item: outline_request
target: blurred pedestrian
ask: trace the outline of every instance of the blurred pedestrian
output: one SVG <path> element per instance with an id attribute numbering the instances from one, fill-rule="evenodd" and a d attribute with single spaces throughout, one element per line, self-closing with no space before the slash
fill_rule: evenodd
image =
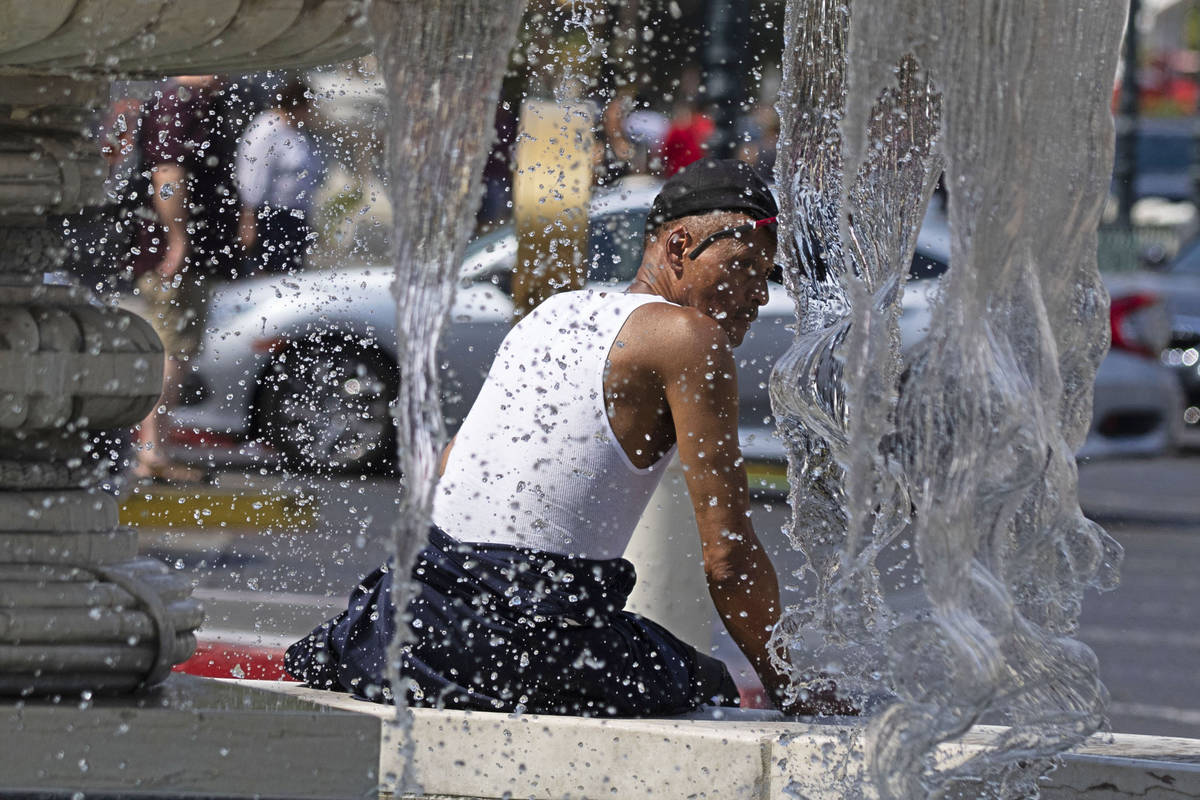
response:
<path id="1" fill-rule="evenodd" d="M 240 254 L 237 242 L 239 203 L 232 175 L 232 136 L 228 127 L 234 118 L 222 95 L 222 84 L 215 75 L 180 76 L 167 82 L 143 117 L 139 141 L 141 164 L 150 174 L 151 201 L 134 250 L 133 266 L 141 299 L 146 305 L 146 313 L 163 342 L 166 360 L 161 405 L 141 423 L 138 459 L 133 472 L 140 477 L 171 480 L 187 480 L 199 477 L 199 472 L 174 463 L 164 451 L 160 414 L 178 404 L 182 365 L 194 355 L 202 338 L 208 301 L 214 283 L 237 276 Z"/>
<path id="2" fill-rule="evenodd" d="M 650 107 L 649 99 L 643 92 L 639 92 L 634 102 L 632 110 L 628 113 L 625 124 L 628 137 L 634 148 L 633 173 L 644 174 L 661 169 L 660 155 L 670 123 L 666 115 Z"/>
<path id="3" fill-rule="evenodd" d="M 663 148 L 663 172 L 666 177 L 671 177 L 690 164 L 704 157 L 707 153 L 706 144 L 715 131 L 715 126 L 711 118 L 699 111 L 693 103 L 686 102 L 679 105 L 664 139 Z"/>
<path id="4" fill-rule="evenodd" d="M 779 130 L 779 122 L 777 114 L 770 105 L 760 103 L 740 119 L 738 125 L 738 145 L 737 158 L 751 164 L 760 175 L 769 176 L 773 174 Z"/>
<path id="5" fill-rule="evenodd" d="M 476 219 L 477 233 L 485 233 L 508 221 L 512 213 L 512 175 L 513 153 L 518 127 L 518 119 L 509 102 L 503 99 L 497 106 L 494 121 L 495 137 L 483 173 L 483 197 Z"/>
<path id="6" fill-rule="evenodd" d="M 100 131 L 101 152 L 108 167 L 108 175 L 105 185 L 105 195 L 108 200 L 118 202 L 124 207 L 130 207 L 137 204 L 137 197 L 131 197 L 127 191 L 135 181 L 134 175 L 141 165 L 140 131 L 143 115 L 143 102 L 133 97 L 124 97 L 114 100 L 102 121 Z"/>
<path id="7" fill-rule="evenodd" d="M 308 224 L 314 196 L 325 172 L 325 165 L 312 134 L 314 115 L 311 92 L 301 79 L 286 83 L 273 97 L 273 106 L 255 116 L 241 137 L 236 156 L 236 180 L 242 203 L 239 225 L 239 243 L 250 253 L 254 272 L 276 273 L 302 269 L 310 243 L 316 237 Z"/>

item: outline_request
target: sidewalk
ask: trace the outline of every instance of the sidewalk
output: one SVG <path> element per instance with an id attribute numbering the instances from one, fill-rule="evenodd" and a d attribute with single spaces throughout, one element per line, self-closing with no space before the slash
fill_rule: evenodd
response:
<path id="1" fill-rule="evenodd" d="M 1080 464 L 1079 499 L 1085 513 L 1101 522 L 1108 520 L 1133 521 L 1187 525 L 1200 524 L 1200 457 L 1173 457 L 1156 459 L 1109 460 Z"/>

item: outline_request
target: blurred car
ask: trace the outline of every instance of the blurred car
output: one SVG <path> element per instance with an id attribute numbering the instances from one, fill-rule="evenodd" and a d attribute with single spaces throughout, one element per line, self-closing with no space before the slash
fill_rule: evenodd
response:
<path id="1" fill-rule="evenodd" d="M 1183 245 L 1174 258 L 1155 269 L 1120 276 L 1118 285 L 1123 292 L 1163 299 L 1167 316 L 1165 346 L 1160 350 L 1162 362 L 1176 374 L 1183 393 L 1183 405 L 1180 413 L 1181 443 L 1190 448 L 1200 447 L 1200 235 Z"/>
<path id="2" fill-rule="evenodd" d="M 172 439 L 181 457 L 236 451 L 269 458 L 272 451 L 293 467 L 358 471 L 385 468 L 393 462 L 395 435 L 387 404 L 398 388 L 391 269 L 359 267 L 251 280 L 228 285 L 213 297 L 204 344 L 184 381 L 183 404 L 174 414 Z M 513 315 L 509 292 L 517 245 L 511 225 L 476 240 L 467 248 L 456 297 L 438 354 L 442 377 L 443 414 L 452 433 L 472 404 Z M 1097 382 L 1097 421 L 1083 455 L 1150 454 L 1168 446 L 1170 438 L 1157 424 L 1138 428 L 1128 421 L 1151 409 L 1163 428 L 1172 412 L 1169 400 L 1151 399 L 1160 383 L 1172 387 L 1170 375 L 1154 360 L 1116 352 L 1103 362 Z M 767 386 L 774 361 L 793 341 L 794 305 L 783 286 L 772 281 L 767 302 L 736 355 L 739 364 L 740 428 L 743 449 L 748 460 L 782 460 L 784 451 L 774 432 Z M 632 280 L 641 262 L 644 219 L 660 184 L 651 180 L 634 180 L 594 198 L 590 211 L 588 244 L 589 286 L 621 289 Z M 900 322 L 906 346 L 924 334 L 937 278 L 947 269 L 950 241 L 943 224 L 928 220 L 919 236 Z M 254 452 L 260 442 L 268 445 L 268 452 Z"/>
<path id="3" fill-rule="evenodd" d="M 1181 443 L 1183 396 L 1177 381 L 1158 356 L 1167 337 L 1168 317 L 1163 297 L 1150 292 L 1128 289 L 1117 277 L 1109 276 L 1105 281 L 1110 294 L 1110 349 L 1099 365 L 1094 384 L 1092 424 L 1084 444 L 1077 455 L 1081 460 L 1117 457 L 1153 457 L 1169 453 Z"/>
<path id="4" fill-rule="evenodd" d="M 1195 197 L 1194 180 L 1191 169 L 1195 153 L 1196 127 L 1200 119 L 1193 117 L 1157 117 L 1143 116 L 1138 119 L 1135 150 L 1134 195 L 1137 199 L 1152 197 L 1175 201 L 1189 201 Z M 1112 191 L 1116 195 L 1116 179 L 1114 175 Z"/>
<path id="5" fill-rule="evenodd" d="M 1105 276 L 1105 284 L 1110 293 L 1111 348 L 1098 367 L 1094 383 L 1092 422 L 1086 440 L 1076 456 L 1082 460 L 1122 457 L 1150 457 L 1166 454 L 1180 442 L 1182 434 L 1183 397 L 1173 376 L 1159 361 L 1158 354 L 1167 342 L 1169 327 L 1168 309 L 1163 295 L 1126 281 L 1127 276 Z M 949 252 L 949 231 L 943 215 L 927 214 L 920 234 L 930 247 L 917 251 L 903 301 L 900 322 L 903 349 L 911 348 L 929 328 L 938 285 L 936 278 L 946 270 L 946 262 L 935 259 L 927 260 L 927 254 Z"/>

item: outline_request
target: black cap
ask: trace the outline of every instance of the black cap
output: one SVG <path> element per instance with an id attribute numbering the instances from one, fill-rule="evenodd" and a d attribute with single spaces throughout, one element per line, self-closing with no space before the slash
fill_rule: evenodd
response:
<path id="1" fill-rule="evenodd" d="M 667 181 L 654 201 L 647 219 L 646 229 L 648 234 L 666 222 L 684 217 L 715 211 L 745 212 L 755 220 L 772 218 L 778 215 L 778 207 L 766 183 L 751 166 L 739 160 L 729 159 L 704 158 L 688 166 Z"/>

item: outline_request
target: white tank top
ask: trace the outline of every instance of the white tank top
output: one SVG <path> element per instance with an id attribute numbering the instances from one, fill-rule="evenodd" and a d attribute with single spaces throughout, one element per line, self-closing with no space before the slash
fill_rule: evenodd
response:
<path id="1" fill-rule="evenodd" d="M 461 426 L 435 494 L 433 522 L 459 541 L 500 543 L 595 560 L 621 556 L 675 449 L 649 468 L 636 468 L 617 441 L 605 409 L 603 384 L 610 350 L 622 326 L 635 309 L 650 302 L 669 302 L 657 295 L 584 290 L 553 295 L 520 321 L 504 339 L 476 401 Z"/>

